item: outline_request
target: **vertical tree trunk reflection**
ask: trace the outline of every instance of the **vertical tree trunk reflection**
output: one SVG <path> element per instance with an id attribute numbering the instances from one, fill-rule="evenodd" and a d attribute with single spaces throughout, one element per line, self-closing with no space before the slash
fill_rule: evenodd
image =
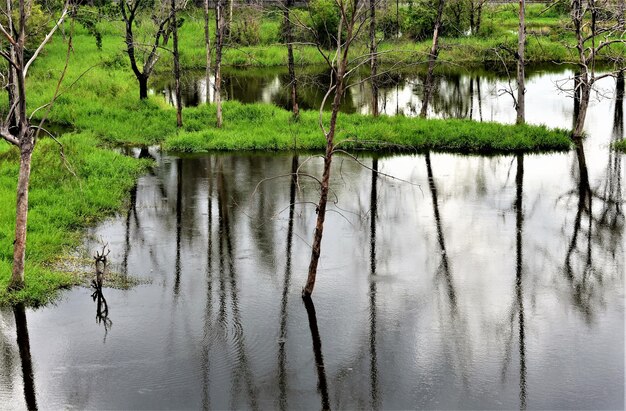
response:
<path id="1" fill-rule="evenodd" d="M 312 340 L 313 349 L 318 379 L 318 390 L 321 395 L 321 406 L 322 410 L 330 410 L 330 406 L 328 390 L 323 356 L 322 351 L 322 345 L 319 333 L 316 316 L 315 308 L 312 299 L 309 297 L 303 297 L 304 304 L 307 311 Z"/>
<path id="2" fill-rule="evenodd" d="M 370 297 L 370 372 L 371 409 L 376 410 L 379 408 L 378 387 L 377 353 L 376 342 L 377 315 L 376 308 L 377 285 L 375 277 L 376 275 L 376 231 L 377 209 L 377 190 L 378 168 L 378 158 L 373 158 L 372 163 L 371 189 L 370 198 L 370 287 L 369 291 Z"/>
<path id="3" fill-rule="evenodd" d="M 176 206 L 176 246 L 175 269 L 174 296 L 177 297 L 179 293 L 180 286 L 181 264 L 181 244 L 182 222 L 182 190 L 183 180 L 182 171 L 183 165 L 182 159 L 178 158 L 176 162 L 177 166 L 177 183 Z"/>
<path id="4" fill-rule="evenodd" d="M 296 191 L 297 185 L 297 172 L 299 164 L 299 157 L 295 154 L 292 158 L 291 170 L 288 225 L 287 236 L 286 257 L 285 272 L 281 302 L 280 329 L 278 359 L 278 380 L 280 394 L 279 403 L 281 410 L 287 410 L 287 386 L 286 363 L 286 354 L 287 322 L 287 309 L 289 290 L 291 282 L 291 269 L 292 247 L 295 206 Z"/>
<path id="5" fill-rule="evenodd" d="M 518 309 L 519 343 L 519 359 L 520 363 L 519 374 L 520 372 L 519 381 L 520 390 L 519 394 L 520 400 L 520 409 L 525 410 L 527 405 L 526 360 L 525 337 L 525 326 L 523 296 L 523 223 L 524 218 L 523 209 L 523 196 L 524 158 L 522 154 L 518 154 L 516 158 L 517 165 L 516 184 L 516 201 L 515 205 L 516 211 L 516 284 L 515 288 L 516 294 L 516 304 Z"/>
<path id="6" fill-rule="evenodd" d="M 24 388 L 24 394 L 26 405 L 29 410 L 37 410 L 36 394 L 33 367 L 31 357 L 29 336 L 25 308 L 23 304 L 18 304 L 13 307 L 17 336 L 17 343 L 19 350 L 22 367 L 22 371 Z"/>

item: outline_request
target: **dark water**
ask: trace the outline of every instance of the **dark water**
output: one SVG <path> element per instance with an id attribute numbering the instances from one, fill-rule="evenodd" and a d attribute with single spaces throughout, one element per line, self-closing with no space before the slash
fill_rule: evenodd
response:
<path id="1" fill-rule="evenodd" d="M 439 68 L 434 81 L 432 103 L 429 107 L 429 115 L 445 118 L 468 118 L 481 121 L 516 121 L 511 97 L 503 91 L 510 87 L 506 72 L 492 72 L 481 70 L 469 70 L 459 66 L 447 66 Z M 262 102 L 274 104 L 290 110 L 290 84 L 287 70 L 279 68 L 264 69 L 224 70 L 222 98 L 248 103 Z M 574 75 L 572 71 L 561 66 L 547 65 L 538 65 L 527 67 L 527 88 L 532 94 L 527 99 L 539 99 L 541 104 L 527 104 L 527 118 L 537 122 L 547 122 L 546 109 L 559 116 L 559 120 L 550 122 L 562 127 L 570 127 L 572 104 L 565 104 L 563 113 L 554 109 L 564 104 L 563 98 L 567 91 L 559 92 L 557 86 L 566 90 L 572 88 L 572 83 L 567 80 Z M 421 108 L 426 71 L 414 70 L 387 73 L 383 66 L 379 80 L 379 112 L 391 115 L 418 116 Z M 298 68 L 298 91 L 300 108 L 319 110 L 329 83 L 329 71 L 323 67 Z M 347 89 L 341 108 L 343 112 L 370 114 L 372 97 L 371 83 L 367 79 L 368 71 L 356 71 L 350 79 L 351 87 Z M 183 106 L 195 106 L 206 103 L 206 80 L 204 72 L 186 72 L 181 84 Z M 172 105 L 176 105 L 171 75 L 155 79 L 152 85 L 152 92 L 162 95 L 165 101 Z M 599 92 L 610 99 L 610 86 L 600 83 Z M 213 101 L 214 92 L 211 85 L 209 98 Z M 327 110 L 332 105 L 327 101 Z"/>
<path id="2" fill-rule="evenodd" d="M 96 318 L 97 306 L 87 288 L 72 288 L 57 305 L 39 310 L 0 310 L 0 408 L 84 408 L 339 409 L 485 408 L 494 409 L 624 409 L 624 157 L 609 150 L 609 143 L 623 134 L 623 107 L 613 99 L 614 79 L 602 81 L 608 98 L 595 102 L 588 116 L 589 137 L 583 149 L 587 167 L 581 166 L 582 151 L 549 155 L 469 156 L 436 153 L 360 159 L 367 169 L 344 157 L 335 159 L 331 212 L 327 216 L 320 268 L 312 306 L 305 306 L 299 294 L 306 277 L 317 197 L 315 181 L 302 175 L 296 182 L 287 175 L 295 168 L 319 176 L 322 160 L 306 155 L 213 155 L 182 158 L 153 150 L 134 151 L 134 155 L 153 155 L 159 167 L 139 180 L 127 212 L 91 230 L 86 246 L 93 252 L 101 240 L 110 243 L 112 269 L 152 281 L 127 291 L 104 289 L 110 315 L 104 320 Z M 529 120 L 567 128 L 571 123 L 572 99 L 554 91 L 553 74 L 532 77 L 527 98 Z M 484 96 L 482 113 L 505 122 L 515 118 L 507 99 Z"/>

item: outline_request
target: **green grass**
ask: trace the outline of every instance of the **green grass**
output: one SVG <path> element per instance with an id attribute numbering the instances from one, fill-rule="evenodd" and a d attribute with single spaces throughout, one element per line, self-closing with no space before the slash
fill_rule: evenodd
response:
<path id="1" fill-rule="evenodd" d="M 25 281 L 27 287 L 16 293 L 6 292 L 11 273 L 15 216 L 15 202 L 18 167 L 18 151 L 13 148 L 0 151 L 0 209 L 4 210 L 0 216 L 0 305 L 22 302 L 31 305 L 42 305 L 54 299 L 57 289 L 73 285 L 76 281 L 74 276 L 56 271 L 52 263 L 65 255 L 79 244 L 83 229 L 120 210 L 136 178 L 148 166 L 145 162 L 126 157 L 108 149 L 98 147 L 98 139 L 89 133 L 64 135 L 61 139 L 67 163 L 63 162 L 59 153 L 59 146 L 50 139 L 42 139 L 37 145 L 33 159 L 29 208 Z M 76 176 L 71 173 L 68 167 L 72 169 Z"/>
<path id="2" fill-rule="evenodd" d="M 381 116 L 377 118 L 358 114 L 345 114 L 341 113 L 338 120 L 336 141 L 344 148 L 386 151 L 415 151 L 432 150 L 470 153 L 485 152 L 568 150 L 571 144 L 568 131 L 563 130 L 551 130 L 541 126 L 513 126 L 494 123 L 482 123 L 466 120 L 428 120 L 398 116 Z M 237 102 L 227 102 L 224 106 L 224 126 L 222 130 L 206 126 L 215 122 L 215 111 L 213 106 L 203 106 L 186 112 L 186 121 L 183 131 L 168 138 L 164 144 L 165 149 L 182 152 L 202 152 L 214 150 L 320 150 L 325 148 L 325 140 L 318 125 L 319 113 L 315 111 L 302 111 L 298 121 L 291 120 L 291 112 L 269 105 L 259 104 L 244 105 Z M 328 124 L 328 113 L 324 113 L 325 123 Z"/>
<path id="3" fill-rule="evenodd" d="M 614 148 L 623 152 L 626 153 L 626 139 L 622 139 L 614 144 Z"/>

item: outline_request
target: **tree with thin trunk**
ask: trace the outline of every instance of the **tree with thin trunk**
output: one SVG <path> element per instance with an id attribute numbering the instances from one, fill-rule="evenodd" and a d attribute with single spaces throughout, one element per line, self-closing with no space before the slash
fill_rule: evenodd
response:
<path id="1" fill-rule="evenodd" d="M 210 100 L 210 77 L 211 55 L 210 28 L 209 19 L 209 0 L 204 0 L 204 30 L 205 38 L 206 60 L 206 86 L 205 90 L 206 96 L 206 103 L 209 104 Z"/>
<path id="2" fill-rule="evenodd" d="M 516 111 L 517 111 L 516 124 L 525 124 L 525 52 L 526 34 L 525 11 L 525 0 L 519 0 L 519 17 L 518 40 L 517 63 L 517 88 Z"/>
<path id="3" fill-rule="evenodd" d="M 170 5 L 170 10 L 171 18 L 170 20 L 173 43 L 173 57 L 174 69 L 175 91 L 177 118 L 177 127 L 180 128 L 183 126 L 182 117 L 182 101 L 180 83 L 181 70 L 180 69 L 180 58 L 178 46 L 178 31 L 177 8 L 176 0 L 171 0 Z"/>
<path id="4" fill-rule="evenodd" d="M 224 5 L 223 0 L 215 0 L 216 37 L 215 44 L 216 51 L 215 70 L 214 93 L 214 99 L 216 107 L 216 127 L 221 128 L 223 123 L 221 97 L 221 72 L 222 52 L 225 28 Z"/>
<path id="5" fill-rule="evenodd" d="M 317 216 L 312 245 L 311 256 L 306 283 L 302 293 L 304 299 L 310 298 L 314 288 L 319 260 L 330 185 L 331 168 L 333 156 L 337 151 L 336 145 L 334 141 L 337 127 L 337 122 L 341 101 L 347 86 L 347 78 L 359 65 L 349 70 L 349 51 L 363 26 L 367 21 L 367 9 L 363 0 L 337 0 L 337 6 L 340 17 L 335 42 L 336 47 L 332 56 L 326 55 L 322 49 L 322 45 L 318 42 L 317 46 L 330 68 L 331 72 L 329 87 L 320 107 L 319 123 L 326 140 L 326 145 L 322 178 L 320 182 L 320 198 L 316 210 Z M 332 95 L 333 99 L 328 129 L 324 123 L 323 116 L 323 110 L 326 100 Z"/>
<path id="6" fill-rule="evenodd" d="M 47 106 L 47 111 L 39 125 L 31 124 L 31 118 L 27 111 L 27 98 L 26 77 L 28 69 L 52 37 L 59 26 L 64 22 L 70 11 L 70 4 L 66 3 L 58 20 L 27 61 L 25 55 L 28 32 L 27 27 L 33 3 L 26 0 L 19 0 L 17 22 L 13 21 L 13 5 L 11 0 L 7 0 L 6 9 L 2 11 L 8 19 L 6 28 L 0 23 L 0 33 L 7 41 L 0 47 L 0 56 L 6 60 L 10 84 L 8 85 L 9 109 L 8 115 L 4 121 L 0 120 L 0 137 L 18 148 L 20 157 L 17 187 L 16 218 L 12 276 L 8 288 L 16 290 L 24 287 L 24 277 L 29 191 L 32 155 L 36 144 L 38 135 L 57 95 L 59 88 L 67 67 L 67 60 L 52 101 Z"/>
<path id="7" fill-rule="evenodd" d="M 614 66 L 612 71 L 598 75 L 596 71 L 597 56 L 602 52 L 610 53 L 611 45 L 626 45 L 626 40 L 623 36 L 624 26 L 615 15 L 615 8 L 605 1 L 599 0 L 572 0 L 571 7 L 571 14 L 576 42 L 575 49 L 578 58 L 576 62 L 578 68 L 577 79 L 574 90 L 574 95 L 578 97 L 578 112 L 574 124 L 572 136 L 575 141 L 582 139 L 584 132 L 584 124 L 592 90 L 595 83 L 603 78 L 615 75 L 624 69 L 624 59 L 620 56 L 613 60 Z"/>
<path id="8" fill-rule="evenodd" d="M 482 18 L 483 7 L 488 0 L 469 0 L 469 13 L 470 33 L 475 36 L 480 30 Z"/>
<path id="9" fill-rule="evenodd" d="M 293 0 L 286 0 L 283 13 L 284 13 L 284 22 L 285 40 L 287 45 L 288 55 L 288 65 L 290 85 L 292 110 L 294 119 L 299 116 L 299 110 L 297 92 L 297 79 L 295 73 L 295 64 L 293 50 L 293 31 L 290 16 L 290 11 L 293 6 Z"/>
<path id="10" fill-rule="evenodd" d="M 151 44 L 145 45 L 138 41 L 133 30 L 142 11 L 152 11 L 150 2 L 146 0 L 121 0 L 119 3 L 120 10 L 125 27 L 125 35 L 126 51 L 128 55 L 132 70 L 139 84 L 139 91 L 140 99 L 146 99 L 148 95 L 148 81 L 160 57 L 159 50 L 162 46 L 166 33 L 167 27 L 171 24 L 172 12 L 171 7 L 164 2 L 158 3 L 153 18 L 155 29 L 151 37 Z M 143 63 L 142 69 L 139 67 L 141 59 Z"/>
<path id="11" fill-rule="evenodd" d="M 376 29 L 377 31 L 376 10 L 376 0 L 369 0 L 370 12 L 370 29 L 369 33 L 370 51 L 370 71 L 372 91 L 372 107 L 371 111 L 373 116 L 375 117 L 379 115 L 378 99 L 378 90 L 377 73 L 378 67 L 377 52 Z"/>
<path id="12" fill-rule="evenodd" d="M 433 40 L 431 49 L 429 54 L 428 65 L 428 72 L 424 88 L 423 100 L 420 115 L 423 119 L 427 116 L 429 102 L 432 94 L 434 70 L 439 51 L 439 37 L 442 25 L 443 12 L 445 4 L 445 0 L 439 0 L 438 5 L 436 18 L 433 33 Z"/>

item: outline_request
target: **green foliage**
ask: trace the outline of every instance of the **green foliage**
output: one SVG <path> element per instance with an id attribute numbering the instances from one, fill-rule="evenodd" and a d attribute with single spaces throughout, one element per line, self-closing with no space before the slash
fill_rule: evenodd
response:
<path id="1" fill-rule="evenodd" d="M 85 7 L 78 7 L 74 16 L 75 20 L 80 24 L 94 37 L 98 50 L 102 50 L 102 34 L 98 28 L 98 24 L 100 20 L 100 15 L 97 9 L 95 10 L 91 8 Z"/>
<path id="2" fill-rule="evenodd" d="M 398 9 L 395 4 L 386 9 L 382 10 L 380 16 L 378 20 L 378 29 L 382 32 L 384 39 L 390 39 L 396 37 L 401 29 L 402 23 L 406 18 L 406 13 L 405 9 Z"/>
<path id="3" fill-rule="evenodd" d="M 623 152 L 626 153 L 626 139 L 623 139 L 619 141 L 615 143 L 614 144 L 614 148 Z"/>
<path id="4" fill-rule="evenodd" d="M 240 45 L 249 46 L 259 45 L 261 39 L 260 34 L 260 23 L 262 15 L 261 10 L 256 7 L 247 7 L 244 9 L 238 9 L 237 13 L 233 16 L 233 21 L 230 30 L 231 40 L 235 43 Z"/>
<path id="5" fill-rule="evenodd" d="M 404 23 L 404 32 L 409 38 L 420 41 L 428 38 L 432 36 L 437 11 L 432 6 L 434 3 L 429 4 L 426 0 L 420 0 L 414 1 L 410 0 Z"/>
<path id="6" fill-rule="evenodd" d="M 432 37 L 437 14 L 437 10 L 438 2 L 427 0 L 410 0 L 404 21 L 404 31 L 409 38 L 420 41 Z M 456 37 L 464 35 L 469 27 L 469 23 L 468 10 L 466 2 L 462 0 L 450 0 L 445 4 L 442 20 L 441 36 Z"/>
<path id="7" fill-rule="evenodd" d="M 312 27 L 316 34 L 317 40 L 323 47 L 331 48 L 335 46 L 337 37 L 340 19 L 340 12 L 337 3 L 332 0 L 313 0 L 309 3 Z"/>

